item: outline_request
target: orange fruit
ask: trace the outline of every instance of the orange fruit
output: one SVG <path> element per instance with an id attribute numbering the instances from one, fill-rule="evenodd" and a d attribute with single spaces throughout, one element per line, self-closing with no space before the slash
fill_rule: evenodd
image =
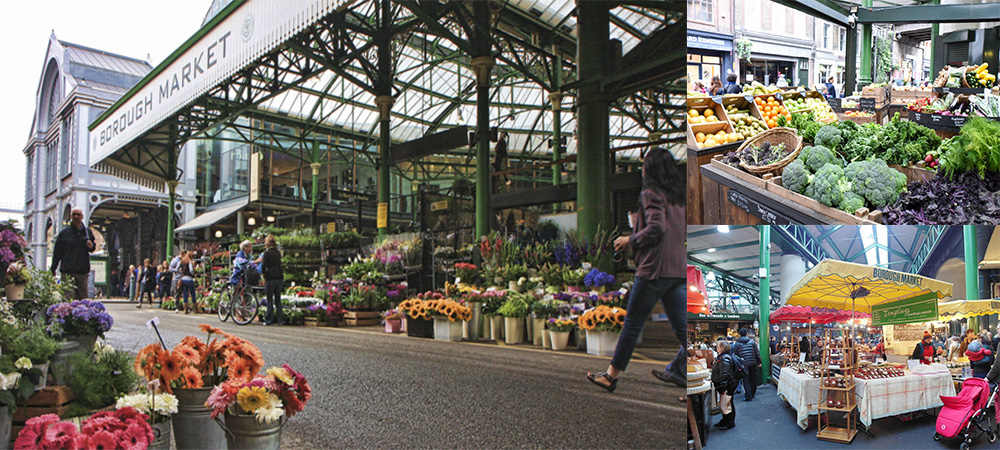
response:
<path id="1" fill-rule="evenodd" d="M 767 101 L 769 102 L 767 103 L 773 103 L 775 100 L 773 96 L 769 96 L 771 97 L 768 97 Z"/>

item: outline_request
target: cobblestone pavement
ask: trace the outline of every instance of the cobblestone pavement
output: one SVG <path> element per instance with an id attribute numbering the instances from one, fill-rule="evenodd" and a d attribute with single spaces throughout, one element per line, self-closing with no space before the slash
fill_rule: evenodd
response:
<path id="1" fill-rule="evenodd" d="M 107 304 L 116 322 L 107 339 L 115 348 L 135 352 L 158 338 L 144 323 L 156 315 L 160 318 L 160 333 L 169 348 L 187 334 L 202 336 L 197 325 L 205 322 L 253 341 L 261 350 L 268 366 L 287 363 L 307 376 L 315 395 L 304 411 L 290 420 L 283 431 L 283 448 L 516 448 L 681 448 L 685 441 L 686 411 L 678 400 L 683 390 L 651 377 L 650 369 L 662 369 L 663 365 L 633 360 L 614 394 L 609 394 L 588 383 L 584 373 L 606 369 L 609 358 L 588 356 L 578 352 L 551 352 L 529 347 L 443 342 L 348 328 L 265 327 L 257 323 L 241 327 L 229 322 L 221 324 L 215 316 L 177 314 L 163 310 L 137 309 L 130 303 Z"/>

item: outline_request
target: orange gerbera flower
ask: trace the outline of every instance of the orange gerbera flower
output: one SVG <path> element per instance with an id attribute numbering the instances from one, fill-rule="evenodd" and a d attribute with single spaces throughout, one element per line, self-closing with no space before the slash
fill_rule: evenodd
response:
<path id="1" fill-rule="evenodd" d="M 137 373 L 141 374 L 149 380 L 156 378 L 153 374 L 157 360 L 157 355 L 163 348 L 158 344 L 151 344 L 143 348 L 137 355 L 134 366 Z"/>
<path id="2" fill-rule="evenodd" d="M 196 337 L 192 336 L 185 336 L 180 343 L 191 348 L 195 351 L 203 354 L 207 350 L 207 345 L 202 341 Z"/>
<path id="3" fill-rule="evenodd" d="M 160 367 L 160 371 L 162 378 L 168 382 L 174 381 L 180 377 L 183 364 L 183 362 L 180 355 L 176 353 L 172 354 L 165 351 L 161 351 L 158 356 Z"/>
<path id="4" fill-rule="evenodd" d="M 239 380 L 243 382 L 249 382 L 253 375 L 250 371 L 248 365 L 249 365 L 249 361 L 243 358 L 235 356 L 227 359 L 228 373 L 230 380 L 234 381 Z"/>
<path id="5" fill-rule="evenodd" d="M 204 384 L 201 372 L 194 367 L 189 366 L 182 369 L 182 375 L 184 383 L 184 388 L 191 389 L 200 388 L 204 386 Z"/>
<path id="6" fill-rule="evenodd" d="M 214 334 L 223 334 L 222 330 L 218 328 L 205 324 L 204 324 L 199 325 L 199 326 L 202 332 L 210 334 L 208 335 Z"/>
<path id="7" fill-rule="evenodd" d="M 184 364 L 184 366 L 195 366 L 199 364 L 201 359 L 201 354 L 190 347 L 183 344 L 179 344 L 173 349 L 173 354 L 180 357 Z"/>

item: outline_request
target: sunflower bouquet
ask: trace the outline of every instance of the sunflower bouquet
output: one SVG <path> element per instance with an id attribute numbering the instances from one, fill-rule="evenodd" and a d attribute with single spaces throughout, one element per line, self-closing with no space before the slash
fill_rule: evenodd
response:
<path id="1" fill-rule="evenodd" d="M 556 332 L 567 332 L 571 331 L 575 328 L 576 324 L 575 320 L 569 319 L 553 318 L 547 320 L 547 326 L 549 330 Z"/>
<path id="2" fill-rule="evenodd" d="M 592 309 L 585 311 L 579 318 L 579 326 L 584 329 L 590 331 L 596 330 L 603 331 L 620 332 L 624 323 L 626 312 L 623 308 L 612 307 L 600 305 Z"/>
<path id="3" fill-rule="evenodd" d="M 306 403 L 311 397 L 311 388 L 305 377 L 286 364 L 281 367 L 270 367 L 265 374 L 259 374 L 249 379 L 232 379 L 214 388 L 205 405 L 212 409 L 211 418 L 217 418 L 219 414 L 226 413 L 232 415 L 254 415 L 259 423 L 271 423 L 284 417 L 289 418 L 302 411 Z"/>
<path id="4" fill-rule="evenodd" d="M 401 311 L 411 318 L 414 319 L 430 319 L 430 316 L 424 305 L 424 300 L 417 298 L 413 298 L 402 301 L 396 308 Z"/>
<path id="5" fill-rule="evenodd" d="M 424 301 L 424 306 L 427 312 L 433 316 L 442 316 L 446 317 L 453 322 L 459 320 L 470 320 L 471 316 L 471 309 L 451 299 L 441 299 L 437 300 L 428 300 Z"/>
<path id="6" fill-rule="evenodd" d="M 236 336 L 223 332 L 217 328 L 202 324 L 201 329 L 208 334 L 208 344 L 193 336 L 187 336 L 171 351 L 164 350 L 159 343 L 148 345 L 139 352 L 135 361 L 135 370 L 149 381 L 158 381 L 163 392 L 172 393 L 174 389 L 186 389 L 203 388 L 206 384 L 216 385 L 228 379 L 238 379 L 247 381 L 257 374 L 264 363 L 260 350 L 250 342 Z M 213 339 L 212 334 L 217 334 L 223 337 Z"/>

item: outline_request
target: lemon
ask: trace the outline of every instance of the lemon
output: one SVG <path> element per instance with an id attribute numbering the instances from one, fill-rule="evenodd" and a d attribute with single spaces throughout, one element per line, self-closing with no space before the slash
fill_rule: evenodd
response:
<path id="1" fill-rule="evenodd" d="M 688 111 L 688 115 L 693 118 L 693 117 L 697 117 L 700 115 L 697 109 L 691 109 Z"/>

